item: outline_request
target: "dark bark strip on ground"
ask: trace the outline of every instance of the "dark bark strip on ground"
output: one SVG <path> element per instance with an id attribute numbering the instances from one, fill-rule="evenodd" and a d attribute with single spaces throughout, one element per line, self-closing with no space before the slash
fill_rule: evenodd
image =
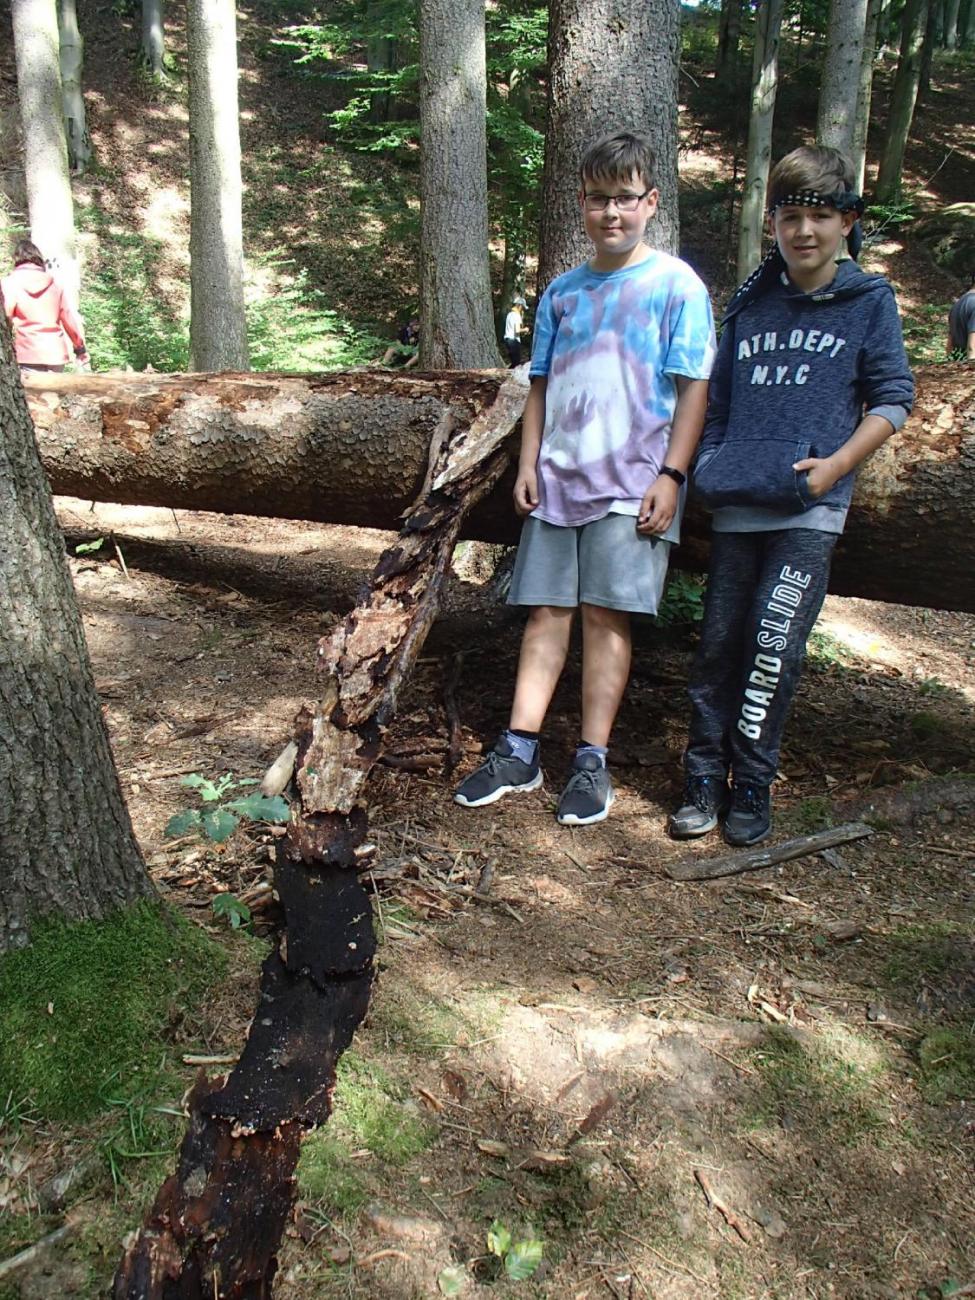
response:
<path id="1" fill-rule="evenodd" d="M 505 373 L 494 371 L 393 375 L 386 372 L 363 371 L 329 375 L 189 375 L 51 376 L 29 379 L 26 386 L 43 461 L 54 492 L 102 501 L 282 517 L 394 529 L 424 481 L 430 443 L 463 426 L 492 402 Z M 961 365 L 941 365 L 919 371 L 919 401 L 906 427 L 880 450 L 862 472 L 846 530 L 834 557 L 831 590 L 840 594 L 975 612 L 975 584 L 971 580 L 975 550 L 975 402 L 970 371 Z M 518 532 L 507 486 L 502 483 L 467 520 L 465 534 L 490 541 L 515 541 Z M 688 513 L 674 563 L 693 570 L 706 568 L 708 520 L 693 507 Z"/>
<path id="2" fill-rule="evenodd" d="M 510 458 L 505 443 L 517 424 L 524 400 L 524 384 L 511 375 L 473 420 L 461 421 L 433 464 L 427 493 L 411 511 L 396 543 L 380 559 L 367 596 L 319 647 L 319 664 L 327 673 L 321 702 L 297 717 L 297 797 L 274 877 L 287 923 L 278 948 L 264 963 L 260 1002 L 240 1062 L 222 1085 L 200 1080 L 190 1098 L 190 1124 L 175 1173 L 163 1185 L 139 1235 L 123 1256 L 114 1284 L 114 1300 L 262 1300 L 271 1295 L 279 1242 L 293 1201 L 301 1132 L 328 1118 L 336 1064 L 367 1009 L 375 946 L 369 899 L 355 874 L 356 850 L 366 836 L 363 785 L 382 748 L 383 733 L 437 610 L 440 588 L 465 515 L 496 483 Z"/>

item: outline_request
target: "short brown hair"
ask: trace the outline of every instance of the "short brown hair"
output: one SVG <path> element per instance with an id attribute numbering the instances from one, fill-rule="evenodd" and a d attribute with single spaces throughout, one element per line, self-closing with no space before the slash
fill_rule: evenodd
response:
<path id="1" fill-rule="evenodd" d="M 580 163 L 580 177 L 582 182 L 600 177 L 615 182 L 627 182 L 634 173 L 638 173 L 647 189 L 655 188 L 656 156 L 648 136 L 639 133 L 623 131 L 606 135 L 598 139 L 586 151 Z"/>
<path id="2" fill-rule="evenodd" d="M 773 168 L 768 184 L 767 205 L 769 211 L 788 194 L 804 191 L 812 191 L 825 197 L 853 190 L 855 183 L 853 165 L 848 156 L 836 149 L 822 146 L 801 146 L 783 157 Z"/>

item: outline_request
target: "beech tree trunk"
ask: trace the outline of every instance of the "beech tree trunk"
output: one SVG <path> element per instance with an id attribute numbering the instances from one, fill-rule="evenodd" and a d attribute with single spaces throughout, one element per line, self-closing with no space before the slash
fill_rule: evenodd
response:
<path id="1" fill-rule="evenodd" d="M 31 922 L 51 914 L 79 920 L 97 918 L 152 893 L 119 786 L 60 533 L 34 439 L 5 317 L 0 309 L 0 515 L 4 522 L 4 539 L 0 551 L 0 857 L 0 954 L 29 942 Z"/>
<path id="2" fill-rule="evenodd" d="M 417 658 L 438 607 L 440 591 L 466 510 L 498 479 L 508 458 L 503 446 L 516 424 L 525 396 L 525 383 L 509 375 L 488 406 L 440 435 L 431 446 L 427 479 L 396 541 L 380 558 L 368 594 L 337 629 L 318 644 L 318 664 L 327 674 L 320 702 L 300 712 L 295 724 L 296 756 L 291 823 L 275 864 L 275 884 L 285 913 L 286 931 L 263 967 L 260 1012 L 254 1019 L 239 1063 L 226 1080 L 199 1080 L 189 1100 L 191 1118 L 175 1174 L 166 1180 L 140 1234 L 126 1249 L 112 1288 L 114 1300 L 258 1300 L 271 1295 L 278 1247 L 295 1194 L 295 1172 L 302 1132 L 328 1119 L 337 1058 L 348 1045 L 368 1003 L 375 946 L 371 905 L 355 870 L 368 864 L 365 780 L 381 752 L 384 731 L 396 708 L 398 693 Z"/>
<path id="3" fill-rule="evenodd" d="M 816 133 L 818 144 L 850 153 L 853 147 L 864 44 L 868 0 L 832 0 L 828 24 L 827 46 L 820 92 Z"/>
<path id="4" fill-rule="evenodd" d="M 55 492 L 105 501 L 245 513 L 394 528 L 424 482 L 428 443 L 492 403 L 505 372 L 402 375 L 353 372 L 318 376 L 182 376 L 158 375 L 29 377 L 27 387 L 44 465 Z M 833 571 L 833 591 L 887 600 L 975 611 L 975 584 L 971 580 L 975 547 L 975 398 L 968 369 L 961 365 L 922 369 L 917 409 L 903 431 L 883 446 L 861 473 L 855 502 Z M 467 535 L 491 541 L 511 541 L 518 535 L 507 480 L 471 515 Z M 682 567 L 701 568 L 706 564 L 708 518 L 691 509 L 675 559 Z"/>
<path id="5" fill-rule="evenodd" d="M 50 264 L 72 304 L 78 306 L 80 280 L 75 247 L 75 231 L 64 122 L 59 54 L 60 44 L 56 0 L 11 0 L 17 75 L 17 85 L 24 142 L 24 163 L 31 236 Z"/>
<path id="6" fill-rule="evenodd" d="M 851 156 L 854 166 L 856 192 L 863 194 L 865 179 L 867 144 L 871 114 L 874 66 L 877 57 L 878 27 L 884 0 L 869 0 L 859 74 L 859 81 Z"/>
<path id="7" fill-rule="evenodd" d="M 187 7 L 191 205 L 191 313 L 190 346 L 193 369 L 204 371 L 246 370 L 249 366 L 243 287 L 242 197 L 238 109 L 235 0 L 189 0 Z"/>
<path id="8" fill-rule="evenodd" d="M 646 241 L 653 247 L 676 254 L 679 237 L 677 198 L 677 88 L 680 27 L 680 0 L 552 0 L 549 9 L 549 79 L 538 281 L 539 294 L 551 279 L 592 256 L 579 207 L 579 165 L 585 149 L 601 135 L 624 128 L 640 130 L 651 138 L 656 155 L 660 202 L 657 214 L 647 225 Z"/>
<path id="9" fill-rule="evenodd" d="M 961 0 L 947 0 L 945 11 L 944 45 L 949 51 L 957 49 L 959 41 L 959 17 Z"/>
<path id="10" fill-rule="evenodd" d="M 501 363 L 494 327 L 488 244 L 485 17 L 483 0 L 419 0 L 421 165 L 420 353 L 423 367 L 458 369 L 491 368 Z"/>
<path id="11" fill-rule="evenodd" d="M 963 46 L 967 49 L 975 45 L 975 0 L 964 0 L 964 5 L 960 22 L 961 37 Z"/>
<path id="12" fill-rule="evenodd" d="M 902 20 L 900 54 L 889 106 L 885 144 L 880 163 L 876 192 L 877 201 L 884 204 L 896 201 L 901 193 L 903 161 L 914 113 L 921 71 L 921 58 L 928 18 L 929 0 L 906 0 Z"/>
<path id="13" fill-rule="evenodd" d="M 77 173 L 84 173 L 91 159 L 91 142 L 87 127 L 83 90 L 84 47 L 78 24 L 75 0 L 59 0 L 59 21 L 60 39 L 59 52 L 62 88 L 62 99 L 68 157 L 71 170 Z"/>
<path id="14" fill-rule="evenodd" d="M 165 77 L 165 41 L 164 18 L 164 0 L 142 0 L 141 9 L 142 22 L 141 27 L 141 46 L 142 56 L 146 67 L 153 76 L 160 79 Z"/>
<path id="15" fill-rule="evenodd" d="M 752 78 L 751 112 L 749 124 L 745 186 L 741 210 L 737 267 L 738 281 L 743 281 L 757 266 L 761 260 L 767 186 L 771 159 L 773 118 L 778 82 L 778 56 L 783 8 L 783 0 L 760 0 L 756 20 Z"/>

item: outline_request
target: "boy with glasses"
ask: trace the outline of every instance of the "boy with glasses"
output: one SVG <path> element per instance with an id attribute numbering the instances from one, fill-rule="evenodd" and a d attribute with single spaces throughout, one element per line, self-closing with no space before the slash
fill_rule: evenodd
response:
<path id="1" fill-rule="evenodd" d="M 656 614 L 672 545 L 678 541 L 685 475 L 703 426 L 708 378 L 715 353 L 713 321 L 706 288 L 684 262 L 649 247 L 642 237 L 658 203 L 653 150 L 645 136 L 623 131 L 597 141 L 582 158 L 580 208 L 594 257 L 550 283 L 537 311 L 514 505 L 524 524 L 508 601 L 532 607 L 524 634 L 510 721 L 483 764 L 459 785 L 454 799 L 468 808 L 490 804 L 509 793 L 540 787 L 539 732 L 567 656 L 574 615 L 580 609 L 583 632 L 582 735 L 556 814 L 562 824 L 585 825 L 605 819 L 614 796 L 605 761 L 609 738 L 630 670 L 630 612 Z"/>

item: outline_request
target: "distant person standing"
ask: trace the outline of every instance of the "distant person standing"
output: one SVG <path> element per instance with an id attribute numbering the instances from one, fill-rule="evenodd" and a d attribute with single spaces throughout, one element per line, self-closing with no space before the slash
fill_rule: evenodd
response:
<path id="1" fill-rule="evenodd" d="M 516 297 L 513 301 L 510 309 L 506 316 L 503 340 L 509 359 L 509 363 L 512 368 L 521 364 L 523 318 L 522 311 L 526 305 L 524 297 Z"/>
<path id="2" fill-rule="evenodd" d="M 16 359 L 22 373 L 32 371 L 61 372 L 70 358 L 69 341 L 77 361 L 85 368 L 90 364 L 85 344 L 81 319 L 66 299 L 58 282 L 46 268 L 44 258 L 37 246 L 27 239 L 20 239 L 14 247 L 14 270 L 0 280 L 7 317 L 12 327 Z"/>
<path id="3" fill-rule="evenodd" d="M 950 309 L 949 318 L 949 334 L 947 348 L 949 355 L 959 354 L 969 362 L 975 362 L 975 274 L 973 272 L 969 289 L 959 297 Z"/>

